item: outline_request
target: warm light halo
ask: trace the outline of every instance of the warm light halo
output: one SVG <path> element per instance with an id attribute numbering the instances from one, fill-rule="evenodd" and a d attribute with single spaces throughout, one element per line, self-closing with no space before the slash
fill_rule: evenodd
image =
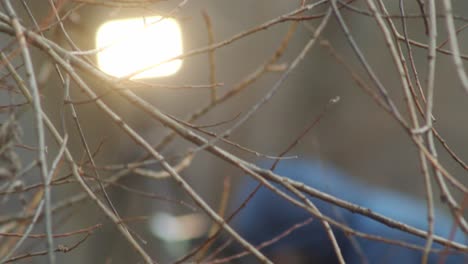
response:
<path id="1" fill-rule="evenodd" d="M 177 21 L 172 18 L 166 18 L 159 16 L 153 16 L 109 21 L 100 26 L 96 35 L 96 48 L 100 50 L 97 55 L 97 59 L 98 67 L 107 74 L 117 77 L 123 77 L 158 64 L 158 63 L 179 55 L 183 53 L 181 30 Z M 170 62 L 162 64 L 133 76 L 132 79 L 152 78 L 173 75 L 181 68 L 182 60 L 175 60 Z"/>

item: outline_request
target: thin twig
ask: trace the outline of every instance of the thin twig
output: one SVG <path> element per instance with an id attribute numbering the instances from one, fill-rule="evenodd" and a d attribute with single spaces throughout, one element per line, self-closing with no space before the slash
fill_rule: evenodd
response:
<path id="1" fill-rule="evenodd" d="M 214 86 L 211 88 L 211 102 L 215 102 L 217 98 L 217 91 L 216 86 L 213 85 L 214 84 L 216 83 L 216 77 L 215 56 L 215 50 L 211 50 L 208 55 L 209 57 L 210 80 L 211 81 L 209 82 Z M 214 44 L 214 36 L 213 27 L 210 16 L 208 14 L 206 10 L 203 10 L 202 13 L 207 29 L 208 33 L 208 45 L 210 46 Z"/>
<path id="2" fill-rule="evenodd" d="M 19 43 L 25 66 L 26 74 L 32 94 L 32 104 L 34 109 L 35 127 L 37 135 L 38 148 L 37 152 L 38 158 L 37 166 L 39 167 L 41 176 L 44 184 L 44 197 L 45 222 L 47 237 L 47 242 L 49 261 L 51 264 L 55 264 L 54 244 L 52 235 L 53 233 L 51 207 L 51 197 L 50 186 L 47 177 L 49 174 L 47 166 L 46 150 L 46 146 L 44 128 L 42 116 L 42 109 L 39 90 L 37 83 L 33 65 L 31 57 L 25 37 L 23 29 L 9 0 L 4 0 L 3 3 L 5 9 L 8 13 L 11 19 L 12 25 L 16 32 L 16 37 Z"/>
<path id="3" fill-rule="evenodd" d="M 292 72 L 293 72 L 306 55 L 314 45 L 318 37 L 322 32 L 326 25 L 327 25 L 332 13 L 331 8 L 329 10 L 318 27 L 311 38 L 304 47 L 298 55 L 289 66 L 288 68 L 275 83 L 269 91 L 249 109 L 245 115 L 240 118 L 237 122 L 228 129 L 221 133 L 215 138 L 211 140 L 206 144 L 192 151 L 195 153 L 202 150 L 211 145 L 214 145 L 219 140 L 230 135 L 234 131 L 248 120 L 264 105 L 272 98 Z"/>
<path id="4" fill-rule="evenodd" d="M 452 5 L 450 0 L 444 0 L 442 1 L 445 11 L 445 15 L 446 25 L 449 42 L 450 47 L 452 52 L 452 56 L 456 71 L 460 80 L 463 89 L 468 93 L 468 77 L 465 70 L 463 63 L 460 57 L 460 51 L 455 27 L 454 23 Z"/>

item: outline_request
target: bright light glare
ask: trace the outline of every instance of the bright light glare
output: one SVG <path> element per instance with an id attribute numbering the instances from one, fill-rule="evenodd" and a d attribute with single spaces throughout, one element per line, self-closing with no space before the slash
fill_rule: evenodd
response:
<path id="1" fill-rule="evenodd" d="M 159 16 L 111 21 L 104 24 L 98 29 L 96 39 L 96 45 L 98 49 L 102 49 L 97 55 L 97 60 L 99 68 L 107 74 L 117 77 L 123 77 L 148 68 L 160 62 L 182 54 L 182 40 L 180 27 L 177 21 L 171 18 L 163 18 Z M 175 60 L 149 69 L 137 74 L 131 79 L 151 78 L 171 75 L 175 73 L 181 68 L 182 60 Z"/>

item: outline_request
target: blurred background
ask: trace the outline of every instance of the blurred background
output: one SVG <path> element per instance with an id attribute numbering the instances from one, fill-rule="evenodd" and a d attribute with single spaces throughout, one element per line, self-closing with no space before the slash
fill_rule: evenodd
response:
<path id="1" fill-rule="evenodd" d="M 420 199 L 425 197 L 424 181 L 417 148 L 403 127 L 355 84 L 349 72 L 330 54 L 329 49 L 317 42 L 270 100 L 228 138 L 234 142 L 263 154 L 278 156 L 316 119 L 323 114 L 318 124 L 286 155 L 325 161 L 372 186 L 387 188 Z M 95 49 L 96 32 L 100 25 L 110 20 L 143 16 L 171 16 L 180 23 L 184 53 L 210 45 L 209 32 L 203 12 L 210 18 L 214 44 L 300 8 L 301 1 L 242 0 L 234 1 L 80 1 L 76 0 L 48 1 L 14 1 L 13 6 L 27 29 L 35 29 L 28 11 L 41 23 L 52 24 L 56 21 L 51 3 L 66 17 L 63 21 L 67 37 L 56 23 L 43 33 L 46 37 L 67 49 L 74 49 L 68 43 L 68 37 L 82 50 Z M 110 200 L 149 255 L 160 263 L 170 263 L 188 252 L 192 245 L 185 241 L 168 241 L 160 231 L 162 222 L 169 217 L 195 213 L 201 223 L 194 228 L 206 231 L 213 222 L 201 212 L 183 204 L 195 204 L 170 177 L 157 180 L 131 173 L 107 188 Z M 140 258 L 95 205 L 87 199 L 70 205 L 54 214 L 54 231 L 59 233 L 102 224 L 81 246 L 65 254 L 57 253 L 58 263 L 141 263 Z M 27 206 L 35 196 L 37 190 L 6 194 L 14 185 L 29 186 L 42 182 L 36 168 L 23 175 L 15 176 L 37 158 L 37 153 L 29 147 L 37 145 L 32 111 L 16 106 L 0 111 L 0 121 L 5 124 L 13 112 L 23 111 L 8 135 L 15 142 L 8 152 L 2 152 L 2 201 L 0 212 L 2 232 L 23 232 L 9 227 L 12 216 L 20 216 L 29 210 Z M 183 120 L 210 103 L 211 88 L 177 86 L 206 85 L 212 82 L 209 52 L 184 58 L 180 70 L 173 75 L 143 80 L 149 84 L 172 87 L 138 87 L 131 90 L 164 112 Z M 322 21 L 322 17 L 299 22 L 281 57 L 263 74 L 239 93 L 216 106 L 192 123 L 221 134 L 238 120 L 270 90 L 311 37 L 310 26 L 315 27 Z M 294 21 L 285 21 L 247 36 L 214 51 L 215 83 L 222 83 L 216 90 L 220 96 L 237 86 L 272 58 Z M 435 127 L 445 141 L 462 161 L 468 158 L 467 94 L 462 88 L 451 56 L 437 53 L 434 106 Z M 373 17 L 354 11 L 359 10 L 369 11 L 365 1 L 349 1 L 353 9 L 342 7 L 341 12 L 359 46 L 405 119 L 409 119 L 400 79 L 382 35 Z M 119 166 L 138 160 L 147 153 L 133 141 L 92 102 L 75 105 L 81 125 L 98 167 Z M 77 162 L 88 160 L 70 112 L 64 110 L 64 89 L 53 63 L 42 50 L 31 48 L 44 111 L 58 128 L 65 121 L 68 127 L 69 138 L 67 146 Z M 242 171 L 205 151 L 198 151 L 188 167 L 180 173 L 212 208 L 218 209 L 226 179 L 230 179 L 230 192 L 235 192 L 237 183 L 245 177 Z M 172 131 L 129 103 L 93 75 L 79 71 L 80 75 L 97 94 L 104 94 L 103 101 L 151 144 L 156 144 Z M 321 35 L 366 82 L 371 83 L 333 15 Z M 410 38 L 423 43 L 428 43 L 418 1 L 404 1 L 404 11 L 414 17 L 406 19 Z M 23 103 L 11 73 L 3 66 L 0 105 Z M 159 151 L 173 164 L 181 160 L 193 144 L 177 136 Z M 468 184 L 466 168 L 459 166 L 438 141 L 437 147 L 441 164 L 464 185 Z M 52 198 L 54 206 L 83 191 L 75 181 L 53 186 Z M 12 56 L 18 46 L 12 36 L 2 32 L 0 39 L 1 50 L 10 55 L 19 72 L 24 74 L 20 55 Z M 427 75 L 427 49 L 412 46 L 414 61 L 424 89 Z M 458 29 L 466 24 L 468 5 L 465 1 L 453 1 L 453 12 L 463 19 L 454 20 Z M 264 158 L 223 143 L 218 143 L 221 147 L 250 162 L 257 163 Z M 46 242 L 28 241 L 14 255 L 43 250 Z M 444 17 L 438 17 L 438 45 L 447 39 Z M 72 101 L 89 99 L 73 82 L 70 88 Z M 467 34 L 462 30 L 457 36 L 462 54 L 468 53 Z M 390 14 L 400 15 L 398 1 L 383 1 Z M 306 16 L 322 14 L 328 10 L 328 3 L 300 14 Z M 48 263 L 47 256 L 28 258 L 25 263 Z M 57 153 L 59 147 L 47 136 L 48 153 Z M 103 169 L 99 171 L 101 178 L 111 177 L 119 170 Z M 56 178 L 69 176 L 70 171 L 64 162 Z M 75 237 L 58 240 L 57 244 L 71 245 L 77 241 Z M 459 191 L 452 190 L 456 200 L 463 205 L 463 196 Z M 44 233 L 43 222 L 37 224 L 33 233 Z M 441 207 L 438 188 L 434 186 L 435 202 Z M 13 240 L 0 236 L 0 244 L 11 245 Z M 396 28 L 402 33 L 401 19 L 393 18 Z M 84 173 L 94 176 L 89 163 L 83 167 Z M 157 163 L 143 167 L 157 171 L 162 170 Z M 330 106 L 329 101 L 338 95 L 340 101 Z M 6 147 L 7 133 L 2 131 L 2 140 Z M 86 57 L 95 64 L 96 59 L 94 55 Z M 438 14 L 445 10 L 437 3 Z M 405 55 L 408 55 L 406 47 L 400 42 Z M 9 248 L 4 245 L 2 255 Z"/>

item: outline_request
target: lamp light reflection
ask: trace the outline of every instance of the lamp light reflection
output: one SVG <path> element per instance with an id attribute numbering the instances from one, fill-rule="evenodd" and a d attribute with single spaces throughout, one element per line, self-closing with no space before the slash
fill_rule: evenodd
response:
<path id="1" fill-rule="evenodd" d="M 163 240 L 173 242 L 187 241 L 187 240 L 199 238 L 208 233 L 209 223 L 204 215 L 196 213 L 188 214 L 184 215 L 176 216 L 163 212 L 159 212 L 152 216 L 149 222 L 150 229 L 153 234 Z"/>

